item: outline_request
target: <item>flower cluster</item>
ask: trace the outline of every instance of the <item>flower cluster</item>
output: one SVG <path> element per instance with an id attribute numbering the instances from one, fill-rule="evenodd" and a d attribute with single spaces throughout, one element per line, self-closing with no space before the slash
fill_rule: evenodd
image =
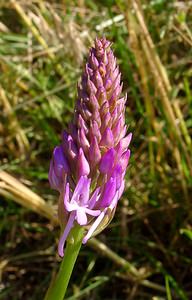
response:
<path id="1" fill-rule="evenodd" d="M 110 42 L 104 38 L 95 40 L 95 47 L 91 48 L 89 55 L 81 81 L 78 87 L 78 95 L 73 120 L 69 126 L 69 130 L 62 133 L 62 143 L 54 149 L 49 172 L 49 180 L 51 187 L 59 191 L 60 193 L 58 213 L 61 226 L 62 232 L 58 248 L 59 255 L 64 256 L 64 245 L 71 228 L 77 223 L 82 226 L 85 226 L 86 232 L 82 243 L 86 243 L 89 238 L 104 229 L 112 219 L 118 202 L 124 190 L 124 178 L 130 155 L 129 145 L 131 140 L 132 134 L 126 135 L 127 129 L 125 122 L 125 107 L 126 97 L 121 97 L 122 86 L 121 81 L 121 76 L 113 52 L 110 47 Z"/>

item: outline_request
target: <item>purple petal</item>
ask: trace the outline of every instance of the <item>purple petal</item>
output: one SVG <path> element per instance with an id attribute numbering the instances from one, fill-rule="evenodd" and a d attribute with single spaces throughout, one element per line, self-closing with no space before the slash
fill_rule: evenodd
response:
<path id="1" fill-rule="evenodd" d="M 120 86 L 121 75 L 120 72 L 115 79 L 113 83 L 113 89 L 115 89 L 119 86 Z M 119 72 L 119 70 L 117 71 Z M 113 75 L 114 75 L 114 74 L 113 73 Z"/>
<path id="2" fill-rule="evenodd" d="M 87 89 L 90 94 L 96 94 L 97 90 L 97 89 L 93 82 L 88 78 L 87 83 Z"/>
<path id="3" fill-rule="evenodd" d="M 76 212 L 76 216 L 78 224 L 82 226 L 87 224 L 87 217 L 85 211 L 82 209 L 78 209 Z"/>
<path id="4" fill-rule="evenodd" d="M 95 75 L 95 81 L 97 88 L 103 87 L 103 81 L 101 76 L 98 70 L 96 70 Z"/>
<path id="5" fill-rule="evenodd" d="M 113 147 L 114 143 L 114 140 L 113 135 L 111 129 L 107 127 L 103 134 L 103 135 L 100 142 L 100 146 L 108 147 L 109 148 Z"/>
<path id="6" fill-rule="evenodd" d="M 101 196 L 101 200 L 100 207 L 108 207 L 111 203 L 115 195 L 116 191 L 116 180 L 114 178 L 110 178 L 108 182 L 105 185 L 104 191 L 103 192 Z"/>
<path id="7" fill-rule="evenodd" d="M 107 101 L 103 103 L 100 109 L 100 113 L 102 117 L 108 112 L 109 112 L 109 104 Z"/>
<path id="8" fill-rule="evenodd" d="M 117 110 L 117 107 L 115 106 L 114 110 L 112 111 L 111 116 L 113 119 L 113 121 L 114 123 L 117 118 L 118 116 Z"/>
<path id="9" fill-rule="evenodd" d="M 77 122 L 78 128 L 83 128 L 85 132 L 86 135 L 88 133 L 88 129 L 86 124 L 84 120 L 80 114 L 79 113 Z"/>
<path id="10" fill-rule="evenodd" d="M 104 50 L 103 61 L 106 66 L 108 63 L 108 58 L 106 50 Z"/>
<path id="11" fill-rule="evenodd" d="M 99 89 L 98 87 L 98 90 L 96 94 L 96 96 L 100 105 L 104 104 L 103 103 L 107 101 L 107 96 L 106 91 L 104 87 L 100 87 Z"/>
<path id="12" fill-rule="evenodd" d="M 92 52 L 89 59 L 89 63 L 92 69 L 96 70 L 99 66 L 99 63 L 97 59 L 93 53 Z"/>
<path id="13" fill-rule="evenodd" d="M 77 162 L 77 174 L 79 179 L 81 176 L 88 175 L 90 173 L 90 169 L 89 164 L 86 158 L 82 149 L 81 147 L 79 150 L 79 152 Z"/>
<path id="14" fill-rule="evenodd" d="M 110 49 L 108 53 L 108 60 L 109 62 L 107 66 L 108 70 L 114 71 L 116 67 L 116 59 L 113 54 L 113 51 Z"/>
<path id="15" fill-rule="evenodd" d="M 101 117 L 98 110 L 94 110 L 92 116 L 92 117 L 97 123 L 100 128 L 101 125 Z"/>
<path id="16" fill-rule="evenodd" d="M 122 174 L 123 176 L 123 171 L 121 165 L 117 164 L 114 169 L 111 175 L 111 177 L 113 177 L 116 181 L 116 189 L 119 189 L 121 185 L 123 177 Z"/>
<path id="17" fill-rule="evenodd" d="M 109 104 L 112 105 L 117 101 L 122 90 L 122 86 L 117 86 L 113 92 L 113 93 L 109 101 Z"/>
<path id="18" fill-rule="evenodd" d="M 98 195 L 100 191 L 100 187 L 98 187 L 94 192 L 90 199 L 88 205 L 90 210 L 91 209 L 95 206 L 95 205 L 98 199 Z"/>
<path id="19" fill-rule="evenodd" d="M 113 78 L 115 78 L 115 80 L 118 76 L 119 74 L 120 76 L 119 71 L 119 66 L 116 66 L 116 67 L 113 73 Z"/>
<path id="20" fill-rule="evenodd" d="M 87 77 L 92 77 L 93 75 L 93 71 L 91 67 L 90 69 L 90 65 L 89 67 L 88 62 L 85 67 L 86 78 Z"/>
<path id="21" fill-rule="evenodd" d="M 70 187 L 69 189 L 69 183 L 67 183 L 66 186 L 64 196 L 64 205 L 67 211 L 71 210 L 70 209 L 69 196 Z"/>
<path id="22" fill-rule="evenodd" d="M 119 139 L 123 139 L 126 134 L 127 130 L 127 125 L 124 125 L 120 133 L 119 138 Z"/>
<path id="23" fill-rule="evenodd" d="M 69 156 L 70 158 L 71 159 L 75 159 L 78 153 L 77 146 L 75 144 L 73 139 L 71 135 L 70 135 L 65 131 L 63 131 L 62 134 L 62 146 L 64 150 L 64 153 L 69 155 L 67 157 Z"/>
<path id="24" fill-rule="evenodd" d="M 95 95 L 93 94 L 91 94 L 89 99 L 91 106 L 93 110 L 98 110 L 100 106 L 99 107 L 98 101 Z"/>
<path id="25" fill-rule="evenodd" d="M 101 157 L 101 155 L 100 151 L 96 137 L 94 137 L 91 142 L 91 143 L 89 151 L 89 156 L 91 163 L 91 167 L 94 168 L 96 164 L 100 161 Z"/>
<path id="26" fill-rule="evenodd" d="M 107 72 L 106 67 L 103 62 L 100 62 L 99 68 L 98 69 L 103 78 L 106 76 L 106 70 Z"/>
<path id="27" fill-rule="evenodd" d="M 101 138 L 101 136 L 98 124 L 97 123 L 94 119 L 92 122 L 91 120 L 90 129 L 90 140 L 94 137 L 96 137 L 99 142 Z"/>
<path id="28" fill-rule="evenodd" d="M 126 137 L 122 139 L 122 146 L 123 150 L 127 149 L 128 148 L 132 138 L 132 133 L 129 133 Z"/>
<path id="29" fill-rule="evenodd" d="M 118 202 L 119 198 L 119 192 L 117 191 L 114 197 L 113 198 L 113 199 L 110 205 L 109 206 L 109 207 L 112 211 L 116 206 Z"/>
<path id="30" fill-rule="evenodd" d="M 123 100 L 122 102 L 122 98 L 120 99 L 118 99 L 117 103 L 116 101 L 117 111 L 118 116 L 119 115 L 123 113 L 124 116 L 125 109 L 125 105 Z"/>
<path id="31" fill-rule="evenodd" d="M 119 140 L 122 129 L 123 124 L 123 120 L 124 119 L 120 118 L 119 119 L 116 123 L 116 124 L 112 130 L 114 138 L 117 140 L 117 139 Z"/>
<path id="32" fill-rule="evenodd" d="M 111 116 L 110 112 L 108 112 L 104 115 L 103 119 L 100 129 L 101 133 L 102 132 L 107 128 L 105 127 L 111 127 Z"/>
<path id="33" fill-rule="evenodd" d="M 92 225 L 83 239 L 82 243 L 85 244 L 92 235 L 99 225 L 104 217 L 106 212 L 106 210 L 105 208 L 103 212 L 101 212 L 101 213 Z"/>
<path id="34" fill-rule="evenodd" d="M 69 201 L 70 190 L 69 183 L 67 183 L 66 186 L 64 196 L 64 206 L 68 212 L 70 212 L 74 210 L 76 210 L 77 206 L 78 205 L 75 205 L 71 200 L 71 204 Z"/>
<path id="35" fill-rule="evenodd" d="M 69 168 L 67 160 L 64 154 L 63 150 L 61 146 L 56 146 L 53 152 L 53 162 L 55 173 L 58 177 L 62 177 L 62 173 L 63 171 L 67 173 L 69 172 Z"/>
<path id="36" fill-rule="evenodd" d="M 84 129 L 82 128 L 78 130 L 78 136 L 77 134 L 78 144 L 84 149 L 82 150 L 87 151 L 89 149 L 90 145 L 85 133 Z"/>
<path id="37" fill-rule="evenodd" d="M 85 212 L 90 215 L 93 216 L 97 216 L 102 212 L 99 210 L 94 210 L 86 208 L 85 207 Z"/>
<path id="38" fill-rule="evenodd" d="M 112 82 L 111 78 L 108 78 L 105 82 L 105 86 L 106 90 L 110 90 L 111 86 L 112 86 Z"/>
<path id="39" fill-rule="evenodd" d="M 81 176 L 79 180 L 77 185 L 75 189 L 72 197 L 71 202 L 75 203 L 75 202 L 79 204 L 79 205 L 83 205 L 87 204 L 87 203 L 89 199 L 90 187 L 91 179 L 89 179 L 85 176 Z"/>
<path id="40" fill-rule="evenodd" d="M 115 152 L 114 148 L 109 149 L 103 156 L 102 156 L 99 168 L 100 172 L 105 174 L 109 172 L 112 168 L 114 163 L 115 156 Z"/>
<path id="41" fill-rule="evenodd" d="M 56 176 L 53 165 L 53 160 L 51 160 L 50 165 L 48 177 L 51 188 L 52 188 L 56 190 L 60 191 L 60 190 L 62 183 L 61 179 Z"/>
<path id="42" fill-rule="evenodd" d="M 70 231 L 73 226 L 73 225 L 75 218 L 76 213 L 74 212 L 73 211 L 70 215 L 67 223 L 62 236 L 61 237 L 59 241 L 58 250 L 59 255 L 62 257 L 64 256 L 64 248 L 65 242 Z"/>
<path id="43" fill-rule="evenodd" d="M 121 185 L 118 191 L 118 199 L 120 199 L 124 191 L 125 185 L 125 181 L 124 179 L 121 183 Z"/>
<path id="44" fill-rule="evenodd" d="M 105 48 L 106 50 L 111 44 L 111 42 L 107 40 L 105 39 L 107 38 L 103 38 L 103 45 Z"/>
<path id="45" fill-rule="evenodd" d="M 123 153 L 121 157 L 120 162 L 119 162 L 122 167 L 123 171 L 126 170 L 129 160 L 130 156 L 130 150 L 129 149 Z"/>
<path id="46" fill-rule="evenodd" d="M 97 50 L 103 48 L 102 41 L 97 37 L 96 36 L 95 43 L 95 47 Z"/>

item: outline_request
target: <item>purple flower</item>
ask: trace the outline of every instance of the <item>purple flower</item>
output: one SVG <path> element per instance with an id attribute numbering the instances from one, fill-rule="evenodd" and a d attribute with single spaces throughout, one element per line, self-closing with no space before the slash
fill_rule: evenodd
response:
<path id="1" fill-rule="evenodd" d="M 126 136 L 127 128 L 125 124 L 125 107 L 126 97 L 121 97 L 122 85 L 120 79 L 121 75 L 114 56 L 113 52 L 110 47 L 110 42 L 103 38 L 95 40 L 95 47 L 91 48 L 89 55 L 81 81 L 78 87 L 78 98 L 76 104 L 73 120 L 69 126 L 68 132 L 64 131 L 62 134 L 62 143 L 54 149 L 49 172 L 49 180 L 51 187 L 59 191 L 60 193 L 58 213 L 62 232 L 58 249 L 60 257 L 64 255 L 64 248 L 65 242 L 72 227 L 78 224 L 85 227 L 86 231 L 83 241 L 85 244 L 89 238 L 103 230 L 109 223 L 113 217 L 115 212 L 116 206 L 123 192 L 125 183 L 124 178 L 130 155 L 129 145 L 132 137 L 131 132 Z"/>

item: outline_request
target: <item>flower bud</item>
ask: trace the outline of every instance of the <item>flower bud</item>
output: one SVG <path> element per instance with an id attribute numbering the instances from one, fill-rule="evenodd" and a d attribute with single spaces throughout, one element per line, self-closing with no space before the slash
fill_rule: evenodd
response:
<path id="1" fill-rule="evenodd" d="M 129 145 L 132 137 L 130 132 L 126 137 L 125 115 L 124 117 L 126 97 L 121 97 L 122 86 L 120 73 L 113 52 L 110 48 L 111 43 L 104 38 L 95 40 L 95 47 L 91 48 L 81 81 L 78 87 L 78 95 L 76 103 L 73 121 L 69 126 L 68 132 L 63 132 L 61 145 L 56 147 L 50 164 L 49 178 L 50 186 L 60 192 L 59 205 L 59 209 L 58 213 L 62 231 L 58 249 L 60 257 L 64 255 L 64 245 L 72 227 L 78 224 L 87 230 L 83 239 L 84 244 L 90 237 L 102 231 L 109 223 L 113 217 L 116 209 L 117 204 L 123 192 L 125 184 L 124 178 L 130 155 Z"/>

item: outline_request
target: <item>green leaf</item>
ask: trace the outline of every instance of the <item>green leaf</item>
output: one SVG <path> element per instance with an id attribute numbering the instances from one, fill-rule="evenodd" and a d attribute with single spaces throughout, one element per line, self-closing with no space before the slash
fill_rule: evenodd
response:
<path id="1" fill-rule="evenodd" d="M 188 239 L 192 240 L 192 230 L 183 228 L 181 229 L 180 230 L 180 234 L 185 235 Z"/>

